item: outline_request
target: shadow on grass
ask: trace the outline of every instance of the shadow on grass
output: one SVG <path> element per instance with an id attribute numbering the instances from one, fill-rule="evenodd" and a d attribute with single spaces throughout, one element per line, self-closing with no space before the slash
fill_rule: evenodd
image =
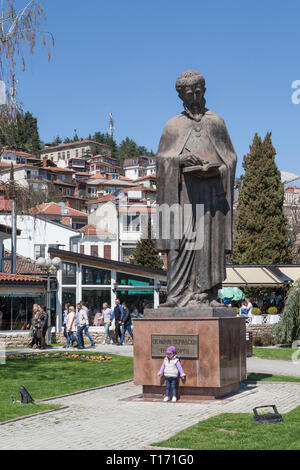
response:
<path id="1" fill-rule="evenodd" d="M 246 380 L 245 383 L 250 382 L 258 382 L 266 379 L 270 379 L 274 376 L 272 374 L 262 373 L 252 373 L 248 375 Z"/>

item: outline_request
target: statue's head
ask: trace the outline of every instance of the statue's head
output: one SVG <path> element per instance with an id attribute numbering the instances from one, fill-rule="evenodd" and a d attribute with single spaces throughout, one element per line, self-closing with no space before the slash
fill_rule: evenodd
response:
<path id="1" fill-rule="evenodd" d="M 180 98 L 183 102 L 186 113 L 192 118 L 196 120 L 200 120 L 205 108 L 205 103 L 204 95 L 206 90 L 205 85 L 205 80 L 203 76 L 198 72 L 192 70 L 188 70 L 179 76 L 176 82 L 176 89 Z"/>

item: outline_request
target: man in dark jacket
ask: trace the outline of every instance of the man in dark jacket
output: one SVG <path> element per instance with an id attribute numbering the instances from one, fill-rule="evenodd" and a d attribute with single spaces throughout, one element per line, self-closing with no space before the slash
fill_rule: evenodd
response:
<path id="1" fill-rule="evenodd" d="M 114 340 L 115 344 L 119 344 L 118 342 L 118 338 L 121 338 L 121 326 L 123 314 L 123 309 L 120 302 L 120 299 L 117 298 L 115 302 L 115 306 L 112 314 L 110 320 L 113 321 L 111 320 L 115 319 L 115 336 Z"/>
<path id="2" fill-rule="evenodd" d="M 123 311 L 123 315 L 121 319 L 122 323 L 122 334 L 120 342 L 120 345 L 122 345 L 124 341 L 125 337 L 126 330 L 127 330 L 133 340 L 133 333 L 131 327 L 131 315 L 129 310 L 125 302 L 123 302 L 122 305 Z"/>
<path id="3" fill-rule="evenodd" d="M 46 349 L 46 342 L 45 337 L 47 332 L 48 326 L 48 315 L 46 307 L 43 307 L 39 317 L 39 324 L 38 324 L 40 340 L 41 345 L 41 349 Z"/>

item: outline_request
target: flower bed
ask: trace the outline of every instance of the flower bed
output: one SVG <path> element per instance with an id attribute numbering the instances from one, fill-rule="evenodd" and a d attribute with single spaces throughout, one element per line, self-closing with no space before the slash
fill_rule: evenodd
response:
<path id="1" fill-rule="evenodd" d="M 33 353 L 15 354 L 11 354 L 7 355 L 6 359 L 30 358 L 51 357 L 64 357 L 70 359 L 84 359 L 88 360 L 107 361 L 112 360 L 112 357 L 103 355 L 97 355 L 99 356 L 94 355 L 76 354 L 71 354 L 67 352 L 62 353 L 56 352 L 58 353 Z"/>

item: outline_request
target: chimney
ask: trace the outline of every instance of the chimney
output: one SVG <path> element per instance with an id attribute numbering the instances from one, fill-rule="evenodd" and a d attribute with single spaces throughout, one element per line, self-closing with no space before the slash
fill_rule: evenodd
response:
<path id="1" fill-rule="evenodd" d="M 62 224 L 64 225 L 71 226 L 71 217 L 69 216 L 62 216 L 61 221 Z"/>

